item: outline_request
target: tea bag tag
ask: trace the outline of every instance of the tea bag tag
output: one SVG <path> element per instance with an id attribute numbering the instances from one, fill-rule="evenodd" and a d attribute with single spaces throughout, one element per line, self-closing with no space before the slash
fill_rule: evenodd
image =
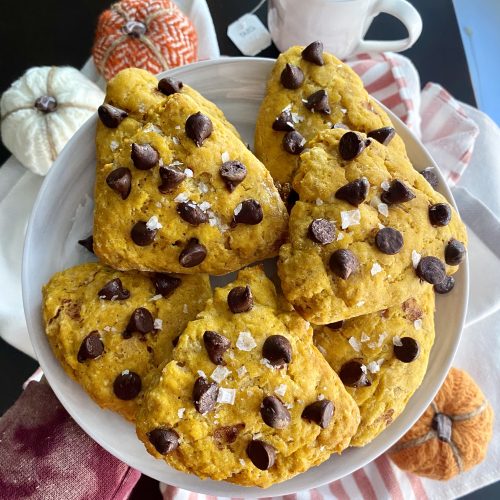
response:
<path id="1" fill-rule="evenodd" d="M 246 13 L 228 26 L 227 35 L 241 52 L 247 56 L 255 56 L 263 50 L 271 45 L 271 35 L 259 18 L 254 14 L 250 13 Z"/>

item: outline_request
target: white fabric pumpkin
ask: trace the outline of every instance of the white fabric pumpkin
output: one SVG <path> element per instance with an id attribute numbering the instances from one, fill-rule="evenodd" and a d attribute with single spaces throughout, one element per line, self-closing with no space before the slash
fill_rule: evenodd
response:
<path id="1" fill-rule="evenodd" d="M 105 93 L 76 69 L 71 67 L 51 67 L 45 66 L 31 68 L 2 95 L 0 105 L 2 122 L 1 129 L 3 143 L 17 158 L 22 164 L 37 174 L 45 175 L 55 159 L 73 134 L 96 110 L 103 101 Z"/>

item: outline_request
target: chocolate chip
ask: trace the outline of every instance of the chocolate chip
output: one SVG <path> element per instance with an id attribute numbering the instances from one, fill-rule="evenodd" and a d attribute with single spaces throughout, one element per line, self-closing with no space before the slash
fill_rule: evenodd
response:
<path id="1" fill-rule="evenodd" d="M 315 402 L 305 407 L 302 413 L 301 418 L 312 421 L 324 429 L 329 425 L 333 417 L 334 411 L 334 406 L 332 402 L 327 399 L 323 399 Z"/>
<path id="2" fill-rule="evenodd" d="M 86 238 L 81 240 L 78 240 L 78 244 L 82 246 L 88 250 L 89 252 L 94 253 L 93 244 L 93 235 L 91 235 Z"/>
<path id="3" fill-rule="evenodd" d="M 354 273 L 358 270 L 359 266 L 359 262 L 357 258 L 354 253 L 349 250 L 345 249 L 341 249 L 334 251 L 330 258 L 329 265 L 332 272 L 342 279 L 346 280 Z"/>
<path id="4" fill-rule="evenodd" d="M 339 199 L 346 201 L 352 205 L 357 207 L 365 200 L 369 190 L 370 185 L 366 178 L 360 178 L 349 183 L 343 186 L 336 191 L 335 196 L 338 200 Z"/>
<path id="5" fill-rule="evenodd" d="M 77 357 L 78 362 L 82 363 L 86 360 L 91 359 L 95 359 L 102 355 L 104 351 L 104 345 L 98 332 L 94 331 L 87 335 L 83 340 L 81 344 L 78 352 Z"/>
<path id="6" fill-rule="evenodd" d="M 290 341 L 285 337 L 281 335 L 270 335 L 265 341 L 263 345 L 262 352 L 263 357 L 269 361 L 272 366 L 283 366 L 290 363 L 292 359 L 292 347 Z"/>
<path id="7" fill-rule="evenodd" d="M 202 210 L 199 206 L 191 202 L 182 202 L 177 204 L 177 212 L 181 218 L 190 224 L 194 226 L 199 226 L 200 224 L 208 222 L 208 217 L 207 213 Z"/>
<path id="8" fill-rule="evenodd" d="M 309 226 L 308 232 L 308 236 L 311 240 L 315 242 L 323 245 L 331 243 L 334 239 L 335 233 L 335 227 L 332 222 L 326 219 L 318 218 L 320 219 L 314 219 Z"/>
<path id="9" fill-rule="evenodd" d="M 309 96 L 304 104 L 306 108 L 313 112 L 318 112 L 329 115 L 331 111 L 329 104 L 328 95 L 325 90 L 318 90 Z"/>
<path id="10" fill-rule="evenodd" d="M 152 244 L 158 231 L 157 229 L 149 229 L 147 226 L 147 222 L 143 221 L 138 221 L 132 228 L 131 233 L 131 237 L 134 243 L 140 246 L 146 246 Z"/>
<path id="11" fill-rule="evenodd" d="M 209 117 L 205 115 L 200 112 L 198 112 L 190 116 L 189 116 L 185 124 L 185 129 L 186 135 L 194 141 L 197 147 L 201 147 L 205 139 L 209 137 L 213 131 L 213 126 L 211 121 Z"/>
<path id="12" fill-rule="evenodd" d="M 114 393 L 119 399 L 124 400 L 131 400 L 138 396 L 142 388 L 142 384 L 141 377 L 136 373 L 132 371 L 125 370 L 115 378 L 113 386 Z"/>
<path id="13" fill-rule="evenodd" d="M 254 304 L 253 299 L 252 293 L 250 288 L 247 284 L 245 287 L 241 286 L 236 287 L 231 290 L 227 296 L 227 300 L 229 308 L 233 313 L 241 313 L 246 312 L 252 309 Z"/>
<path id="14" fill-rule="evenodd" d="M 146 33 L 147 29 L 146 25 L 142 22 L 138 21 L 132 21 L 129 21 L 122 27 L 123 33 L 133 38 L 139 38 Z"/>
<path id="15" fill-rule="evenodd" d="M 300 67 L 295 66 L 287 63 L 280 76 L 280 80 L 283 86 L 288 89 L 297 89 L 303 84 L 304 80 L 304 74 Z"/>
<path id="16" fill-rule="evenodd" d="M 235 208 L 232 222 L 231 226 L 234 227 L 240 223 L 250 225 L 255 225 L 260 223 L 263 219 L 263 211 L 261 206 L 259 202 L 253 199 L 248 199 L 243 201 Z"/>
<path id="17" fill-rule="evenodd" d="M 420 259 L 420 260 L 416 269 L 416 272 L 419 278 L 431 284 L 436 285 L 443 282 L 444 279 L 446 278 L 445 267 L 441 260 L 435 257 L 431 256 L 427 256 Z"/>
<path id="18" fill-rule="evenodd" d="M 301 54 L 303 59 L 313 63 L 320 66 L 324 65 L 323 54 L 323 46 L 322 42 L 318 41 L 314 41 L 306 47 L 303 50 Z"/>
<path id="19" fill-rule="evenodd" d="M 397 204 L 407 202 L 415 198 L 415 195 L 405 183 L 398 179 L 392 181 L 388 190 L 383 192 L 381 196 L 381 200 L 385 203 L 390 204 Z"/>
<path id="20" fill-rule="evenodd" d="M 158 85 L 158 90 L 167 96 L 175 93 L 179 93 L 183 87 L 183 82 L 170 77 L 166 77 L 159 80 Z"/>
<path id="21" fill-rule="evenodd" d="M 159 168 L 159 172 L 161 183 L 158 187 L 159 191 L 164 194 L 169 193 L 178 187 L 177 186 L 185 180 L 186 174 L 171 166 L 162 166 Z"/>
<path id="22" fill-rule="evenodd" d="M 418 357 L 420 350 L 419 346 L 416 340 L 410 337 L 402 337 L 400 340 L 402 345 L 394 345 L 393 348 L 394 354 L 397 359 L 405 363 L 409 363 L 413 361 Z"/>
<path id="23" fill-rule="evenodd" d="M 45 95 L 40 97 L 35 100 L 34 107 L 38 110 L 46 114 L 55 111 L 57 108 L 57 100 L 53 96 Z"/>
<path id="24" fill-rule="evenodd" d="M 371 381 L 368 377 L 366 371 L 366 367 L 356 360 L 352 360 L 343 364 L 339 372 L 339 376 L 344 385 L 356 388 L 363 387 L 371 385 Z"/>
<path id="25" fill-rule="evenodd" d="M 117 128 L 124 119 L 128 116 L 127 112 L 119 108 L 118 108 L 106 103 L 98 107 L 98 115 L 102 123 L 108 128 Z"/>
<path id="26" fill-rule="evenodd" d="M 342 123 L 334 123 L 331 128 L 334 129 L 341 129 L 350 130 L 348 126 Z"/>
<path id="27" fill-rule="evenodd" d="M 448 415 L 438 412 L 434 414 L 431 425 L 436 432 L 439 440 L 446 443 L 450 443 L 452 436 L 452 428 L 453 424 L 452 420 Z"/>
<path id="28" fill-rule="evenodd" d="M 421 174 L 428 182 L 434 189 L 437 189 L 439 185 L 439 179 L 435 171 L 434 167 L 428 167 L 426 168 L 420 172 Z"/>
<path id="29" fill-rule="evenodd" d="M 292 131 L 295 129 L 292 116 L 290 109 L 285 109 L 276 117 L 274 121 L 272 126 L 273 130 L 278 131 Z"/>
<path id="30" fill-rule="evenodd" d="M 397 229 L 386 227 L 379 230 L 376 235 L 375 240 L 376 245 L 379 250 L 383 253 L 388 255 L 392 255 L 396 254 L 400 251 L 403 246 L 403 236 Z"/>
<path id="31" fill-rule="evenodd" d="M 230 340 L 226 337 L 214 331 L 205 331 L 203 337 L 204 344 L 208 355 L 211 361 L 217 365 L 224 365 L 226 364 L 223 358 L 224 353 L 230 348 L 231 344 Z"/>
<path id="32" fill-rule="evenodd" d="M 354 159 L 361 154 L 364 150 L 369 144 L 368 140 L 366 140 L 359 134 L 357 132 L 349 131 L 342 135 L 339 142 L 339 154 L 344 160 L 349 161 Z"/>
<path id="33" fill-rule="evenodd" d="M 102 289 L 98 291 L 98 298 L 106 300 L 124 300 L 130 298 L 130 293 L 128 290 L 124 289 L 120 278 L 114 278 L 105 284 Z"/>
<path id="34" fill-rule="evenodd" d="M 239 434 L 245 427 L 245 423 L 240 423 L 228 426 L 224 426 L 216 428 L 213 435 L 216 442 L 220 444 L 231 444 L 235 442 Z"/>
<path id="35" fill-rule="evenodd" d="M 106 182 L 108 186 L 120 195 L 124 201 L 129 195 L 131 190 L 131 179 L 132 179 L 130 170 L 126 167 L 118 167 L 109 173 L 106 178 Z"/>
<path id="36" fill-rule="evenodd" d="M 377 141 L 382 144 L 387 146 L 391 140 L 392 140 L 396 133 L 395 128 L 387 126 L 368 132 L 367 136 Z"/>
<path id="37" fill-rule="evenodd" d="M 341 320 L 336 322 L 335 322 L 325 325 L 329 328 L 333 330 L 338 330 L 342 329 L 344 322 L 345 321 Z"/>
<path id="38" fill-rule="evenodd" d="M 231 161 L 224 162 L 220 168 L 219 173 L 225 184 L 229 192 L 233 192 L 236 187 L 246 178 L 247 174 L 247 169 L 241 162 L 233 160 L 229 160 Z"/>
<path id="39" fill-rule="evenodd" d="M 434 291 L 439 294 L 446 294 L 450 292 L 454 288 L 455 284 L 455 280 L 453 276 L 446 276 L 444 280 L 440 283 L 434 285 Z"/>
<path id="40" fill-rule="evenodd" d="M 196 266 L 203 262 L 207 255 L 207 250 L 205 246 L 199 243 L 198 239 L 192 237 L 188 242 L 185 248 L 181 252 L 179 258 L 180 265 L 188 268 Z"/>
<path id="41" fill-rule="evenodd" d="M 445 249 L 445 262 L 449 265 L 457 266 L 462 262 L 465 256 L 466 252 L 465 247 L 463 243 L 455 239 L 451 239 L 448 243 Z"/>
<path id="42" fill-rule="evenodd" d="M 136 168 L 142 170 L 148 170 L 154 167 L 158 163 L 159 159 L 159 155 L 156 149 L 149 144 L 141 144 L 133 143 L 131 149 L 131 158 Z"/>
<path id="43" fill-rule="evenodd" d="M 451 209 L 449 205 L 445 203 L 439 203 L 430 206 L 428 213 L 430 222 L 432 226 L 439 227 L 445 226 L 450 223 L 452 214 Z"/>
<path id="44" fill-rule="evenodd" d="M 252 440 L 248 445 L 246 450 L 247 454 L 251 461 L 258 469 L 263 470 L 267 470 L 273 466 L 275 462 L 276 456 L 276 451 L 274 447 L 269 444 L 264 442 L 260 440 Z"/>
<path id="45" fill-rule="evenodd" d="M 155 288 L 155 293 L 161 295 L 165 298 L 169 296 L 181 285 L 182 281 L 180 278 L 171 275 L 166 273 L 156 273 L 152 278 L 152 282 Z"/>
<path id="46" fill-rule="evenodd" d="M 192 398 L 196 411 L 202 414 L 206 414 L 214 408 L 216 403 L 219 390 L 219 386 L 214 382 L 209 382 L 205 377 L 199 377 L 195 382 L 193 389 Z"/>
<path id="47" fill-rule="evenodd" d="M 159 454 L 165 455 L 173 451 L 178 448 L 179 444 L 179 435 L 172 429 L 165 427 L 160 427 L 150 431 L 147 435 L 149 440 Z"/>
<path id="48" fill-rule="evenodd" d="M 287 152 L 291 154 L 298 155 L 303 151 L 306 141 L 304 137 L 298 132 L 293 130 L 287 133 L 283 138 L 283 147 Z"/>
<path id="49" fill-rule="evenodd" d="M 145 308 L 141 307 L 134 310 L 130 318 L 126 328 L 123 334 L 123 338 L 130 338 L 133 333 L 138 333 L 144 335 L 153 331 L 154 329 L 154 320 L 152 314 Z"/>
<path id="50" fill-rule="evenodd" d="M 275 396 L 268 396 L 263 399 L 260 410 L 261 416 L 265 424 L 273 428 L 282 429 L 286 427 L 290 424 L 291 418 L 290 412 L 289 412 L 280 399 Z"/>

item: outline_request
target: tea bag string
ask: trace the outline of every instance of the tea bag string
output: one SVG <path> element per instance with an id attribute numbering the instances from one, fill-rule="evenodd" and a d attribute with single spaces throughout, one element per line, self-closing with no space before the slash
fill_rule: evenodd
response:
<path id="1" fill-rule="evenodd" d="M 251 14 L 255 14 L 262 6 L 268 0 L 262 0 L 248 13 Z"/>

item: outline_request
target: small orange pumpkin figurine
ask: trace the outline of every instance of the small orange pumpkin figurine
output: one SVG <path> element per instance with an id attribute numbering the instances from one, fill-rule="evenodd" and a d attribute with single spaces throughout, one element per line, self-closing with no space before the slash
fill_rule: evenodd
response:
<path id="1" fill-rule="evenodd" d="M 481 462 L 485 457 L 493 429 L 493 410 L 472 378 L 465 372 L 456 368 L 452 368 L 434 400 L 417 422 L 388 453 L 398 467 L 418 475 L 440 480 L 447 480 L 462 472 L 470 469 Z"/>
<path id="2" fill-rule="evenodd" d="M 124 68 L 135 67 L 147 70 L 155 74 L 168 69 L 197 61 L 197 34 L 191 22 L 171 0 L 124 0 L 112 5 L 109 10 L 104 11 L 99 18 L 93 48 L 93 59 L 98 70 L 107 81 Z"/>

